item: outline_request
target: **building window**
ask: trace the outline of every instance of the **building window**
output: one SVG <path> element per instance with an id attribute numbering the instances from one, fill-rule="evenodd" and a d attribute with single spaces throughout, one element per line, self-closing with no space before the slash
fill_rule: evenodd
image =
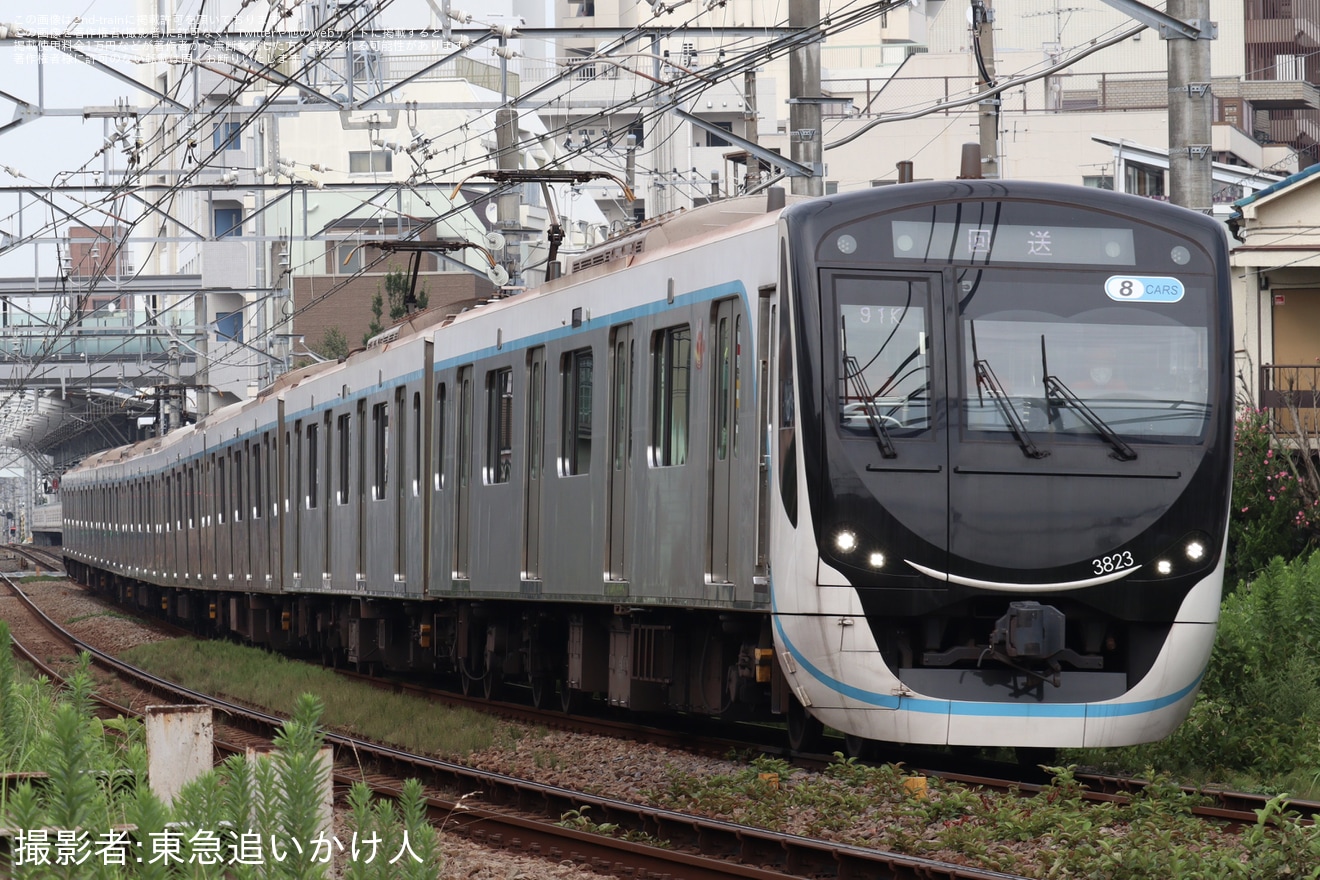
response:
<path id="1" fill-rule="evenodd" d="M 706 130 L 705 135 L 705 147 L 727 147 L 731 145 L 729 141 L 719 135 Z M 732 134 L 732 122 L 712 122 L 713 125 Z"/>
<path id="2" fill-rule="evenodd" d="M 355 274 L 363 271 L 365 263 L 364 257 L 365 247 L 356 242 L 335 242 L 327 244 L 327 249 L 330 255 L 330 261 L 329 274 Z"/>
<path id="3" fill-rule="evenodd" d="M 1083 177 L 1083 186 L 1105 190 L 1113 190 L 1113 179 L 1112 175 L 1089 175 Z"/>
<path id="4" fill-rule="evenodd" d="M 213 129 L 213 147 L 215 151 L 230 150 L 240 150 L 241 123 L 234 121 L 224 121 L 216 124 Z"/>
<path id="5" fill-rule="evenodd" d="M 488 407 L 488 431 L 485 481 L 490 484 L 506 483 L 510 480 L 512 449 L 512 417 L 513 413 L 512 368 L 489 371 L 487 375 Z"/>
<path id="6" fill-rule="evenodd" d="M 213 213 L 215 238 L 237 237 L 242 235 L 242 209 L 238 207 L 215 207 Z"/>
<path id="7" fill-rule="evenodd" d="M 383 173 L 392 171 L 392 162 L 393 154 L 388 151 L 379 150 L 375 151 L 349 151 L 349 173 Z"/>
<path id="8" fill-rule="evenodd" d="M 1164 171 L 1128 163 L 1125 170 L 1125 191 L 1131 194 L 1149 197 L 1163 198 L 1165 194 L 1164 185 Z"/>
<path id="9" fill-rule="evenodd" d="M 218 313 L 216 319 L 216 336 L 222 340 L 229 340 L 241 343 L 244 341 L 243 331 L 244 327 L 242 310 Z"/>
<path id="10" fill-rule="evenodd" d="M 650 461 L 653 466 L 670 466 L 681 465 L 685 462 L 688 443 L 688 422 L 690 375 L 691 334 L 689 326 L 684 325 L 659 331 L 653 336 L 652 353 L 652 412 L 650 446 Z"/>
<path id="11" fill-rule="evenodd" d="M 562 457 L 561 474 L 567 476 L 589 473 L 591 447 L 593 398 L 592 389 L 594 360 L 591 348 L 586 348 L 563 355 L 563 388 Z"/>

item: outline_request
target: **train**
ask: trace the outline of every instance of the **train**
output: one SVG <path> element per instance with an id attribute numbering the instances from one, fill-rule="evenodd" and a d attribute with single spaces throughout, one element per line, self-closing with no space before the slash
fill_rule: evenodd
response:
<path id="1" fill-rule="evenodd" d="M 715 202 L 644 224 L 567 260 L 561 277 L 454 315 L 417 314 L 343 360 L 290 371 L 255 396 L 165 435 L 91 456 L 63 477 L 64 552 L 70 574 L 87 585 L 196 629 L 362 668 L 410 672 L 490 698 L 521 689 L 535 705 L 577 711 L 589 702 L 631 712 L 781 721 L 793 746 L 806 748 L 825 726 L 843 734 L 851 754 L 874 742 L 1028 748 L 1127 746 L 1167 736 L 1189 711 L 1214 643 L 1224 569 L 1233 443 L 1231 310 L 1226 233 L 1211 218 L 1164 203 L 1095 189 L 1027 181 L 964 180 L 905 184 L 810 199 L 769 191 Z"/>

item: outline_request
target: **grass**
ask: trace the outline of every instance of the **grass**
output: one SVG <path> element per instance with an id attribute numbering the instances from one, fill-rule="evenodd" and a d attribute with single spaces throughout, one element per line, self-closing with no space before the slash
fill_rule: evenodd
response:
<path id="1" fill-rule="evenodd" d="M 76 616 L 65 621 L 66 626 L 72 625 L 87 620 L 103 617 L 112 619 L 127 620 L 138 622 L 139 618 L 126 614 L 114 611 L 103 611 Z"/>
<path id="2" fill-rule="evenodd" d="M 461 756 L 490 747 L 504 732 L 507 725 L 479 713 L 438 705 L 419 698 L 385 692 L 356 681 L 345 680 L 329 670 L 253 648 L 220 641 L 178 639 L 137 646 L 124 654 L 126 660 L 189 687 L 284 713 L 291 711 L 296 694 L 315 693 L 324 703 L 323 725 L 368 739 L 390 743 L 420 754 Z"/>

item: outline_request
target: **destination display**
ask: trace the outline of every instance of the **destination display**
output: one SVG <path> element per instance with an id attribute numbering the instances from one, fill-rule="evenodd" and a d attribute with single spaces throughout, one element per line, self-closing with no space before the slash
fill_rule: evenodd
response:
<path id="1" fill-rule="evenodd" d="M 893 254 L 896 259 L 931 260 L 984 263 L 1051 263 L 1120 266 L 1135 265 L 1134 238 L 1132 228 L 1062 226 L 955 223 L 894 220 L 891 225 Z"/>

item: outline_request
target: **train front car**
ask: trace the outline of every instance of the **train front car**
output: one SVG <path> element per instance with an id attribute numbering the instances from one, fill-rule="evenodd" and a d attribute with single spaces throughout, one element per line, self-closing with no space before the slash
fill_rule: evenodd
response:
<path id="1" fill-rule="evenodd" d="M 792 691 L 815 719 L 854 736 L 883 741 L 1038 747 L 1107 746 L 1150 741 L 1167 735 L 1188 712 L 1212 646 L 1221 593 L 1232 456 L 1231 312 L 1225 234 L 1207 217 L 1148 200 L 1073 187 L 1013 182 L 970 181 L 907 185 L 796 205 L 780 219 L 786 310 L 779 323 L 774 411 L 776 504 L 772 540 L 772 594 L 777 648 Z"/>

